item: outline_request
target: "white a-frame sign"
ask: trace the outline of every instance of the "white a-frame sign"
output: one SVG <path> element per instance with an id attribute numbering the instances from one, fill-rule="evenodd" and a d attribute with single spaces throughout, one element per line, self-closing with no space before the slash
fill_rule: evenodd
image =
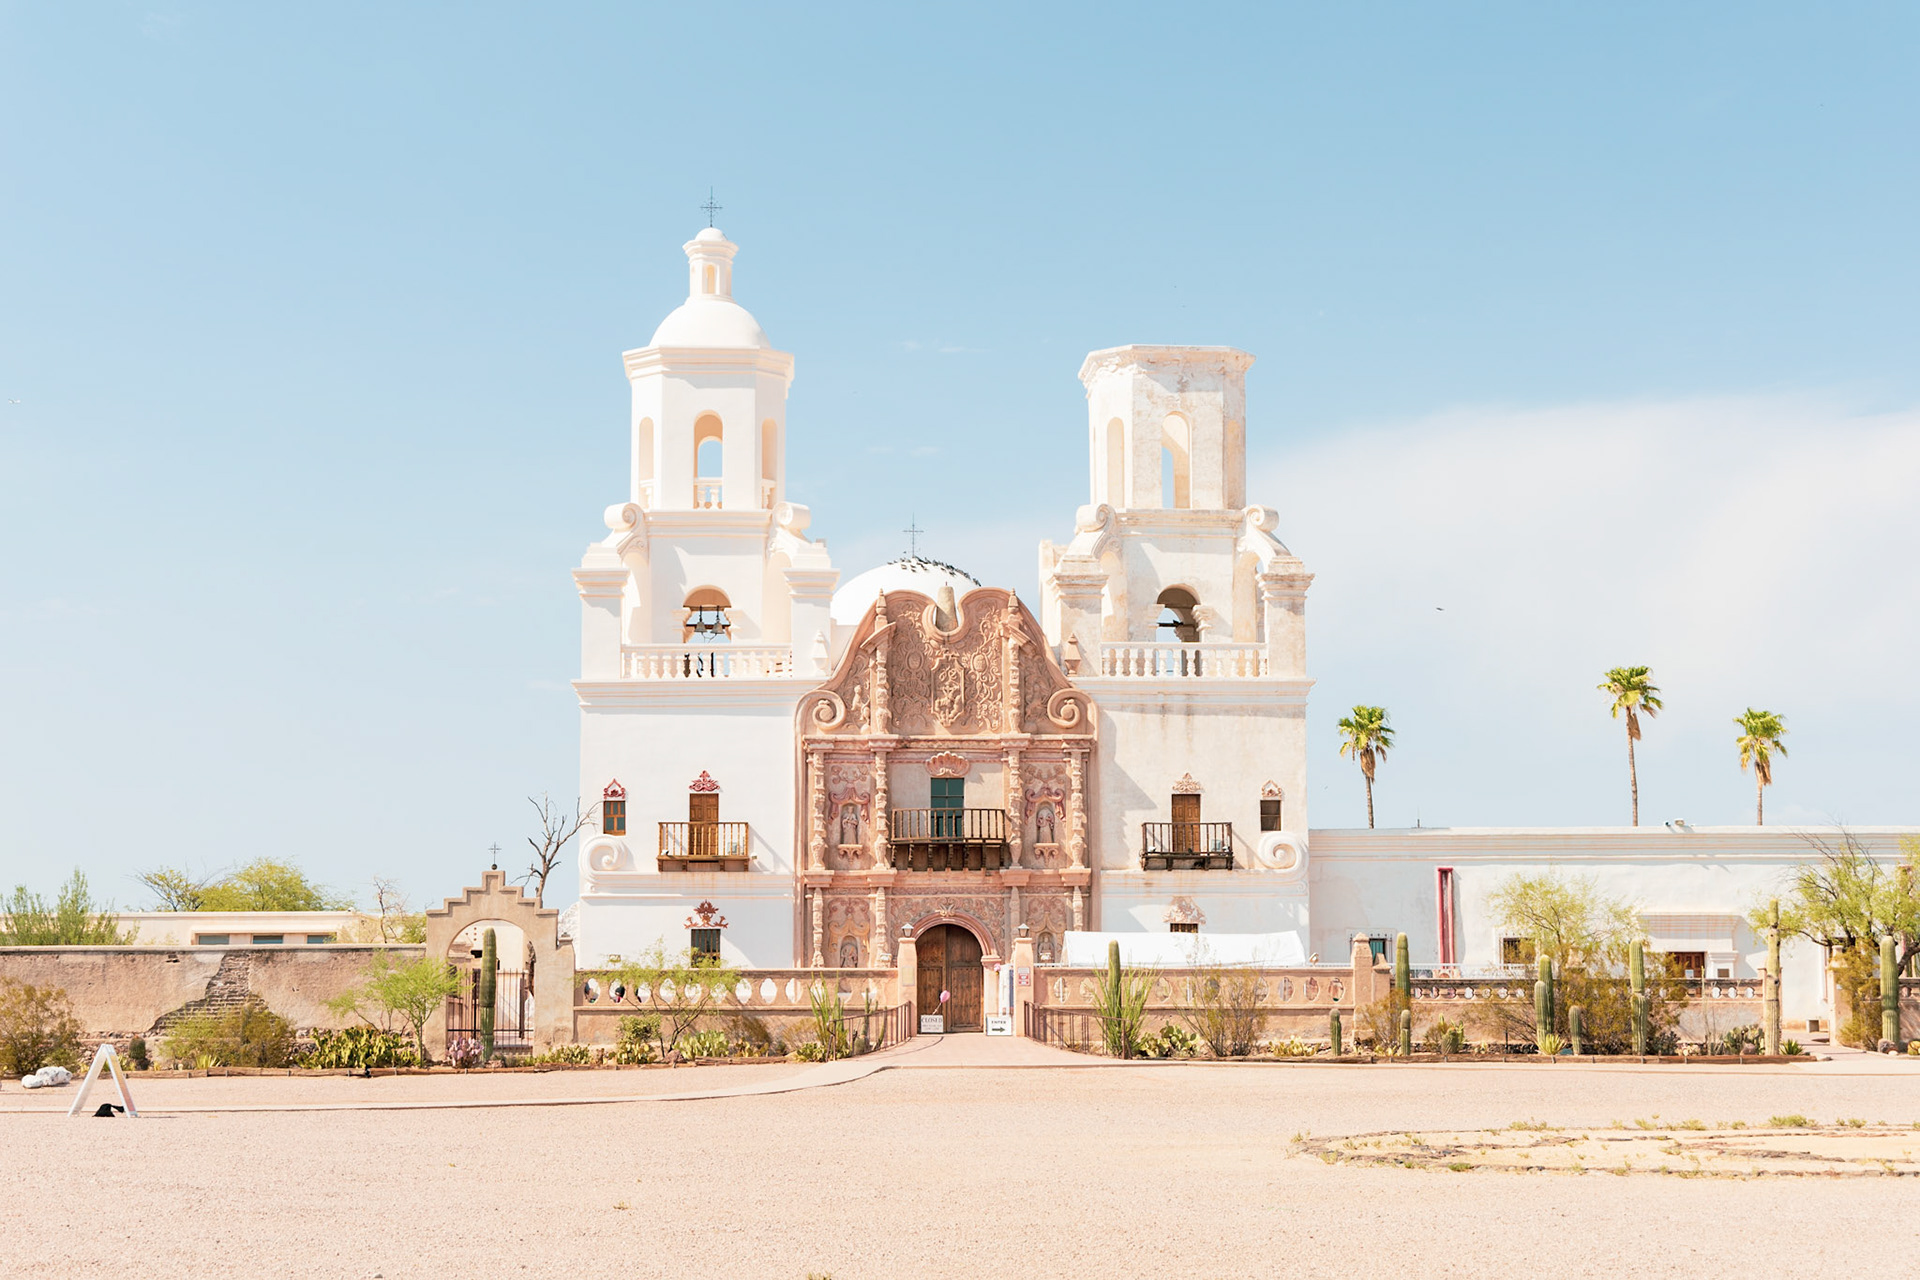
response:
<path id="1" fill-rule="evenodd" d="M 116 1053 L 111 1044 L 102 1043 L 97 1050 L 87 1074 L 69 1109 L 68 1116 L 81 1115 L 90 1090 L 101 1073 L 103 1066 L 108 1069 L 121 1099 L 127 1118 L 138 1118 L 139 1113 L 133 1102 Z"/>

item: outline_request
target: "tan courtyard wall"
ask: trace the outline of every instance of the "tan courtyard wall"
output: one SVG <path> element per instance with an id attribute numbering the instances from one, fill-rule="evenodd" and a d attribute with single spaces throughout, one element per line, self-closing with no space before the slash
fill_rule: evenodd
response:
<path id="1" fill-rule="evenodd" d="M 334 944 L 297 947 L 0 947 L 0 979 L 63 989 L 87 1035 L 103 1039 L 149 1034 L 163 1017 L 193 1002 L 216 996 L 232 1002 L 255 996 L 299 1029 L 347 1025 L 324 1006 L 326 1000 L 360 981 L 377 947 Z M 422 954 L 419 946 L 391 946 L 385 950 L 406 960 Z"/>

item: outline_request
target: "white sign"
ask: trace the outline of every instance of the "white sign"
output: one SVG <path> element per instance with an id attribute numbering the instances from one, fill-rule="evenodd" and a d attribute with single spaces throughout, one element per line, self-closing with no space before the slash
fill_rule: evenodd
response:
<path id="1" fill-rule="evenodd" d="M 919 1019 L 919 1033 L 924 1034 L 944 1034 L 944 1015 L 926 1015 L 922 1014 Z"/>
<path id="2" fill-rule="evenodd" d="M 986 1034 L 990 1036 L 1011 1036 L 1013 1032 L 1013 1019 L 1011 1015 L 986 1015 Z"/>

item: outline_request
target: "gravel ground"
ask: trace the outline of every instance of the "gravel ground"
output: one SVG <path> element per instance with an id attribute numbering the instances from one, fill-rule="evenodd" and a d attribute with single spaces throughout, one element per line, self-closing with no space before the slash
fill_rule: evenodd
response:
<path id="1" fill-rule="evenodd" d="M 0 1093 L 0 1273 L 9 1276 L 670 1276 L 863 1278 L 932 1275 L 1144 1276 L 1399 1273 L 1626 1275 L 1756 1274 L 1831 1265 L 1901 1275 L 1912 1259 L 1920 1185 L 1906 1178 L 1719 1180 L 1345 1167 L 1295 1153 L 1293 1135 L 1504 1126 L 1516 1120 L 1598 1126 L 1643 1119 L 1763 1122 L 1776 1113 L 1910 1125 L 1920 1120 L 1920 1071 L 1820 1068 L 1252 1067 L 1182 1064 L 1129 1068 L 990 1069 L 911 1050 L 898 1068 L 835 1087 L 763 1096 L 574 1107 L 157 1115 L 112 1125 L 20 1111 L 70 1097 Z M 346 1087 L 452 1100 L 500 1089 L 525 1095 L 664 1092 L 765 1080 L 780 1066 L 381 1081 L 237 1079 L 169 1082 L 136 1095 L 144 1105 L 285 1100 Z"/>

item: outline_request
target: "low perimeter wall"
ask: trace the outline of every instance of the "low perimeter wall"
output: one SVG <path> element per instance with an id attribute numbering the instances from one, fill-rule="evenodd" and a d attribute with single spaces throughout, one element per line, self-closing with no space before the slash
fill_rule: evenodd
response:
<path id="1" fill-rule="evenodd" d="M 374 953 L 384 950 L 406 961 L 423 955 L 422 947 L 329 944 L 297 947 L 24 947 L 0 948 L 0 979 L 64 990 L 87 1037 L 116 1041 L 152 1034 L 166 1019 L 195 1004 L 228 1005 L 256 997 L 300 1030 L 348 1025 L 326 1008 L 326 1001 L 362 980 Z"/>
<path id="2" fill-rule="evenodd" d="M 729 998 L 716 1001 L 704 1022 L 722 1028 L 733 1018 L 751 1019 L 770 1036 L 790 1043 L 807 1038 L 813 1021 L 811 999 L 815 983 L 831 982 L 841 997 L 849 1026 L 857 1030 L 864 1005 L 869 999 L 875 1012 L 889 1011 L 899 1003 L 897 971 L 892 969 L 757 969 L 741 971 Z M 616 974 L 591 970 L 574 974 L 574 1041 L 579 1044 L 613 1044 L 621 1017 L 656 1011 L 651 992 L 621 991 L 615 996 Z"/>

